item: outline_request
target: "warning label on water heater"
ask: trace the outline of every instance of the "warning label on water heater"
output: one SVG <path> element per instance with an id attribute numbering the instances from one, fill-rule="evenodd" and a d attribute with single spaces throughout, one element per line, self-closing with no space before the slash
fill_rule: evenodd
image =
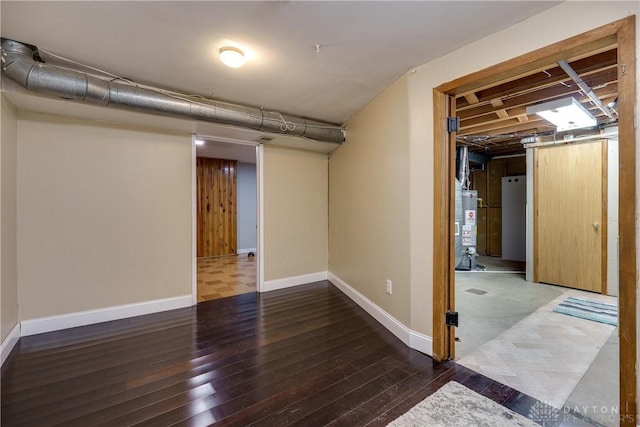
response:
<path id="1" fill-rule="evenodd" d="M 461 235 L 462 239 L 462 245 L 465 246 L 475 246 L 475 231 L 474 233 L 475 226 L 473 225 L 468 225 L 466 224 L 462 226 L 462 231 Z"/>
<path id="2" fill-rule="evenodd" d="M 464 224 L 467 225 L 475 225 L 476 223 L 476 211 L 474 210 L 465 210 L 465 217 Z"/>

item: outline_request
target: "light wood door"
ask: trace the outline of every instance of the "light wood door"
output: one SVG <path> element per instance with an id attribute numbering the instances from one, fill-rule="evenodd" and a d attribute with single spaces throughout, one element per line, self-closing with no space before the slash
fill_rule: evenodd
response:
<path id="1" fill-rule="evenodd" d="M 206 257 L 235 254 L 237 249 L 237 161 L 225 160 L 198 157 L 196 164 L 197 220 L 197 257 Z"/>
<path id="2" fill-rule="evenodd" d="M 536 215 L 535 234 L 535 269 L 536 281 L 602 293 L 606 288 L 606 161 L 606 141 L 585 143 L 561 145 L 553 147 L 537 148 L 535 154 L 535 211 Z"/>

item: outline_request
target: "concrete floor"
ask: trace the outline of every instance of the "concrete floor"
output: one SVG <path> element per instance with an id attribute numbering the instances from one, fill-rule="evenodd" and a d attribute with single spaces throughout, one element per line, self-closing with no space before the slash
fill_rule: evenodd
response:
<path id="1" fill-rule="evenodd" d="M 456 335 L 461 340 L 456 346 L 456 357 L 459 358 L 468 354 L 485 343 L 493 339 L 544 305 L 561 295 L 563 291 L 556 287 L 525 282 L 524 274 L 477 272 L 479 273 L 458 273 L 456 275 L 456 307 L 460 315 L 460 325 L 456 330 Z M 479 295 L 469 292 L 475 288 L 488 293 Z"/>
<path id="2" fill-rule="evenodd" d="M 619 426 L 617 409 L 619 405 L 619 341 L 618 330 L 616 329 L 600 352 L 574 391 L 564 405 L 606 426 Z"/>
<path id="3" fill-rule="evenodd" d="M 492 272 L 456 272 L 456 307 L 460 315 L 460 325 L 456 330 L 456 336 L 461 339 L 456 346 L 456 359 L 463 357 L 504 332 L 520 321 L 565 292 L 566 288 L 543 284 L 536 284 L 525 281 L 524 274 L 505 272 L 512 269 L 513 265 L 482 259 Z M 566 402 L 566 406 L 604 425 L 618 426 L 616 415 L 611 416 L 611 410 L 616 411 L 619 404 L 619 391 L 618 338 L 616 329 L 589 368 Z M 487 292 L 480 295 L 475 290 Z"/>
<path id="4" fill-rule="evenodd" d="M 521 261 L 505 260 L 495 257 L 486 256 L 478 255 L 476 259 L 477 264 L 483 265 L 488 272 L 495 271 L 525 272 L 526 263 Z"/>

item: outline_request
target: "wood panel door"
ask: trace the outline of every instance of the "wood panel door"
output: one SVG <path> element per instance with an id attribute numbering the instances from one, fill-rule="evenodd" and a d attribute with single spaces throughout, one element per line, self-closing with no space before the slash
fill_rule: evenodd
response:
<path id="1" fill-rule="evenodd" d="M 536 149 L 535 156 L 535 188 L 534 201 L 536 218 L 535 229 L 535 264 L 534 273 L 537 281 L 600 293 L 606 289 L 606 163 L 606 141 L 563 145 Z"/>
<path id="2" fill-rule="evenodd" d="M 196 163 L 197 218 L 197 257 L 206 257 L 235 254 L 237 249 L 237 161 L 225 160 L 198 157 Z"/>

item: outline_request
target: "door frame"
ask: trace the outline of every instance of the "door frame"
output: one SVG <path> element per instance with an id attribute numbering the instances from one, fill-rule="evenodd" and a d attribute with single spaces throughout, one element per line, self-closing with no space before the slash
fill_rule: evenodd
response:
<path id="1" fill-rule="evenodd" d="M 192 238 L 191 258 L 192 262 L 191 269 L 191 286 L 192 306 L 197 305 L 197 226 L 196 159 L 197 157 L 195 140 L 200 138 L 208 140 L 242 145 L 246 145 L 255 147 L 256 159 L 256 186 L 257 210 L 256 215 L 257 231 L 256 236 L 257 277 L 256 292 L 263 292 L 264 286 L 264 204 L 263 175 L 264 171 L 263 154 L 263 144 L 252 141 L 248 141 L 228 138 L 223 138 L 193 133 L 191 140 L 191 166 L 192 170 L 191 177 L 191 216 L 192 228 L 191 232 Z"/>
<path id="2" fill-rule="evenodd" d="M 521 74 L 578 53 L 586 53 L 598 47 L 618 43 L 619 127 L 619 314 L 620 354 L 620 408 L 621 426 L 635 426 L 637 409 L 636 388 L 637 381 L 636 364 L 636 279 L 637 275 L 636 254 L 636 184 L 635 160 L 636 156 L 635 113 L 634 108 L 637 97 L 636 76 L 636 16 L 632 15 L 600 27 L 443 84 L 433 89 L 434 119 L 434 222 L 433 243 L 435 248 L 444 245 L 443 251 L 433 251 L 433 357 L 437 360 L 447 360 L 454 354 L 455 328 L 445 326 L 445 311 L 454 309 L 455 279 L 453 272 L 454 255 L 453 232 L 454 213 L 453 208 L 455 163 L 455 134 L 448 134 L 446 127 L 446 117 L 455 113 L 455 95 L 471 91 L 485 85 L 507 80 Z"/>

